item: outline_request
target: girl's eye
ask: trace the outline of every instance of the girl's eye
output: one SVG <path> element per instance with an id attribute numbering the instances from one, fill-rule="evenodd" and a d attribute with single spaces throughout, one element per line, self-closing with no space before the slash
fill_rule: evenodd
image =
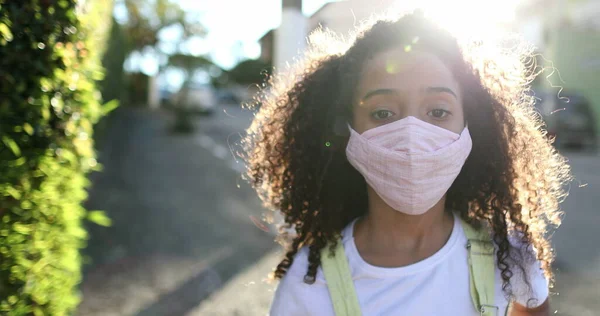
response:
<path id="1" fill-rule="evenodd" d="M 436 119 L 443 119 L 447 117 L 447 116 L 452 113 L 448 111 L 443 109 L 435 109 L 427 113 L 430 116 Z"/>
<path id="2" fill-rule="evenodd" d="M 376 110 L 371 113 L 371 117 L 375 119 L 376 120 L 384 120 L 389 118 L 393 116 L 394 114 L 394 113 L 388 110 Z"/>

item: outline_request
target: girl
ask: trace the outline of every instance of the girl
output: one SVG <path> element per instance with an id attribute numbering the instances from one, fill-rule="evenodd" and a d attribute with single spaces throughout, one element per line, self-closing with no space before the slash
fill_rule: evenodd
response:
<path id="1" fill-rule="evenodd" d="M 271 80 L 271 93 L 260 98 L 261 108 L 250 128 L 247 149 L 250 180 L 268 206 L 282 211 L 287 229 L 294 228 L 295 234 L 288 237 L 287 252 L 273 274 L 281 279 L 271 309 L 271 315 L 537 315 L 547 315 L 552 253 L 547 233 L 549 226 L 559 224 L 558 202 L 564 195 L 562 184 L 569 178 L 569 168 L 547 140 L 528 94 L 525 68 L 521 62 L 511 64 L 508 55 L 480 44 L 462 48 L 456 39 L 419 14 L 411 14 L 394 21 L 381 20 L 361 31 L 347 49 L 324 34 L 314 36 L 305 61 L 296 71 Z"/>

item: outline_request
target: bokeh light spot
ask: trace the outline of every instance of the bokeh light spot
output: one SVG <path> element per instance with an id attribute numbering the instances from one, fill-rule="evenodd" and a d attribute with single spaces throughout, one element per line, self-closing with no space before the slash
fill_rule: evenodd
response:
<path id="1" fill-rule="evenodd" d="M 398 66 L 395 62 L 391 61 L 388 61 L 386 64 L 386 72 L 390 74 L 394 74 L 398 72 Z"/>

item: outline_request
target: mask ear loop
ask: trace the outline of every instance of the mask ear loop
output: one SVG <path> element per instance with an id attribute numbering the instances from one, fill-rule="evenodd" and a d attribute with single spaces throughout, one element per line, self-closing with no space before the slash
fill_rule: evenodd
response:
<path id="1" fill-rule="evenodd" d="M 350 122 L 340 116 L 338 116 L 334 121 L 333 131 L 336 136 L 342 137 L 346 138 L 350 136 L 350 131 L 348 130 L 352 128 Z"/>

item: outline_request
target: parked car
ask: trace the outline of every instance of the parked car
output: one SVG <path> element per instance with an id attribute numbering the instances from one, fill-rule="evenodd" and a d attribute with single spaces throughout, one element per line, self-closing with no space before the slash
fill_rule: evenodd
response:
<path id="1" fill-rule="evenodd" d="M 232 105 L 240 105 L 241 101 L 238 97 L 233 91 L 226 89 L 221 89 L 218 93 L 218 100 L 219 104 Z"/>
<path id="2" fill-rule="evenodd" d="M 171 102 L 174 106 L 178 106 L 186 109 L 192 112 L 205 115 L 212 114 L 217 103 L 217 98 L 213 87 L 209 85 L 202 85 L 192 84 L 187 87 L 187 89 L 181 89 L 176 93 L 172 95 Z"/>
<path id="3" fill-rule="evenodd" d="M 596 120 L 590 102 L 582 95 L 575 93 L 564 92 L 559 93 L 548 93 L 540 95 L 536 95 L 537 101 L 535 105 L 546 123 L 548 131 L 548 135 L 555 138 L 555 146 L 559 148 L 580 149 L 589 149 L 593 150 L 597 148 Z"/>

